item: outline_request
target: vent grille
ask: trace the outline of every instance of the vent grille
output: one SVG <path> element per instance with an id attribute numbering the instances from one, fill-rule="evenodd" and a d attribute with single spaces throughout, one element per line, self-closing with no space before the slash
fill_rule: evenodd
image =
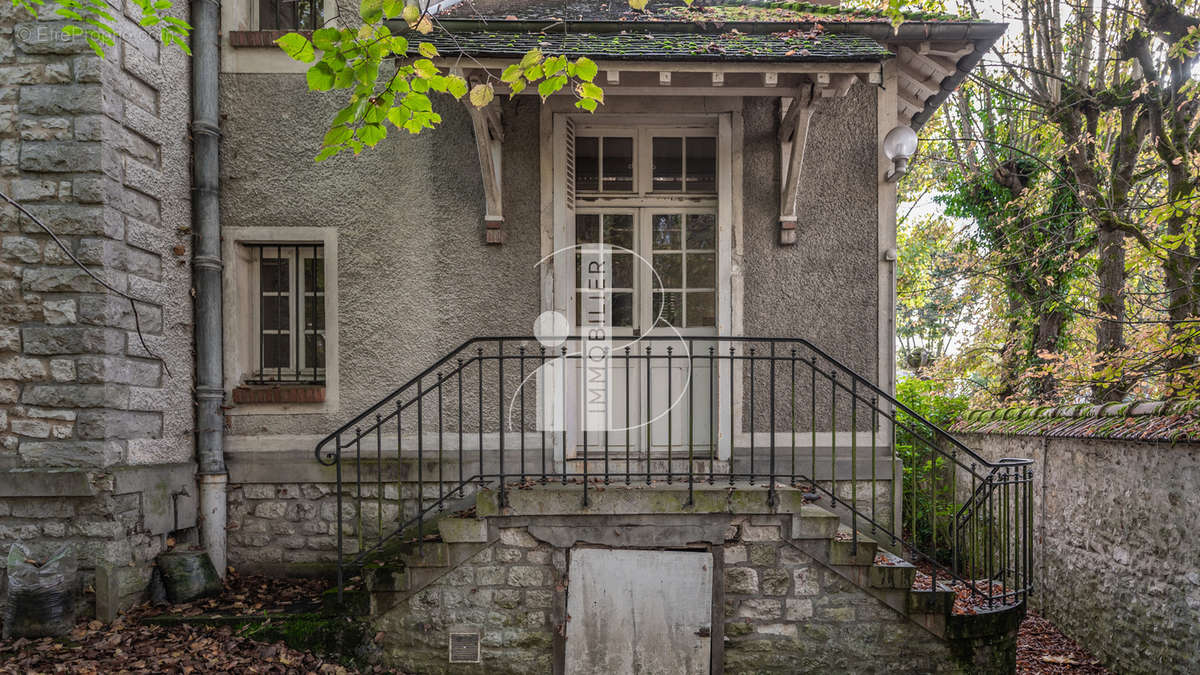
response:
<path id="1" fill-rule="evenodd" d="M 480 636 L 478 632 L 451 632 L 449 636 L 449 663 L 481 663 L 480 646 Z"/>

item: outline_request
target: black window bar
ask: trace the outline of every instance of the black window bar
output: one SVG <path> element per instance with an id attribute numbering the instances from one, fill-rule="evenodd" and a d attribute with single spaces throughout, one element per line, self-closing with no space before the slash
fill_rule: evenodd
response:
<path id="1" fill-rule="evenodd" d="M 260 0 L 260 30 L 314 30 L 321 27 L 323 23 L 323 0 Z"/>
<path id="2" fill-rule="evenodd" d="M 254 372 L 246 384 L 277 384 L 282 383 L 323 385 L 325 381 L 325 263 L 322 244 L 251 244 L 258 283 L 257 314 L 257 358 Z"/>

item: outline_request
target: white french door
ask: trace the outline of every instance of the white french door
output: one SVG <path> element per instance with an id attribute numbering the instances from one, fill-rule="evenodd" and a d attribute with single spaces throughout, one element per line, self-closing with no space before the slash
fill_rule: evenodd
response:
<path id="1" fill-rule="evenodd" d="M 610 337 L 611 348 L 603 391 L 608 400 L 608 421 L 603 430 L 589 422 L 590 431 L 579 433 L 576 453 L 599 454 L 607 447 L 615 455 L 674 452 L 686 449 L 707 457 L 713 445 L 712 409 L 716 406 L 717 392 L 712 370 L 716 331 L 717 281 L 717 215 L 714 207 L 660 206 L 587 208 L 576 212 L 576 323 L 581 333 L 595 330 L 596 286 L 604 287 L 603 301 L 607 303 L 604 334 Z M 605 244 L 603 281 L 596 283 L 591 273 L 600 269 L 589 255 L 587 245 Z M 588 379 L 582 359 L 578 361 L 580 383 Z M 582 392 L 580 407 L 588 397 L 587 391 Z"/>
<path id="2" fill-rule="evenodd" d="M 732 145 L 728 115 L 663 115 L 554 115 L 554 209 L 551 307 L 566 314 L 579 335 L 573 366 L 567 369 L 565 443 L 555 445 L 559 458 L 602 457 L 606 447 L 610 458 L 661 456 L 671 452 L 674 458 L 728 456 L 732 415 L 728 409 L 737 392 L 730 390 L 729 361 L 718 358 L 730 348 L 717 337 L 734 326 L 731 302 L 732 248 Z M 598 315 L 607 325 L 608 365 L 601 378 L 594 377 L 583 354 Z M 605 398 L 607 418 L 598 427 L 587 402 Z M 603 268 L 605 277 L 597 283 L 592 272 Z M 597 379 L 608 383 L 597 393 L 592 385 Z M 594 244 L 605 244 L 598 260 Z"/>

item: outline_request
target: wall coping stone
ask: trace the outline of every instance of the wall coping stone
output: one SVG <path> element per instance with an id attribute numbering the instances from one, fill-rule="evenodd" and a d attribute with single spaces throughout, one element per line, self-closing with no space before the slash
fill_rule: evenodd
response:
<path id="1" fill-rule="evenodd" d="M 1137 401 L 1100 404 L 1075 404 L 1056 406 L 1029 406 L 967 411 L 950 426 L 950 431 L 960 433 L 995 434 L 1077 438 L 1111 439 L 1177 443 L 1200 441 L 1200 400 L 1174 399 L 1159 401 Z"/>

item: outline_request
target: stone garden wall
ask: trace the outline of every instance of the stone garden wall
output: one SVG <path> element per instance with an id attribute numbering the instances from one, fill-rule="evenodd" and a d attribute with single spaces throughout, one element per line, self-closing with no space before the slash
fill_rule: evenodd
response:
<path id="1" fill-rule="evenodd" d="M 1126 416 L 1123 409 L 1116 415 L 1084 415 L 1032 426 L 1029 419 L 991 423 L 968 420 L 959 425 L 961 440 L 988 458 L 1024 457 L 1036 460 L 1034 500 L 1035 524 L 1035 608 L 1113 669 L 1123 673 L 1192 673 L 1200 670 L 1200 538 L 1196 534 L 1200 505 L 1195 495 L 1200 482 L 1200 442 L 1168 442 L 1164 437 L 1195 421 L 1162 415 Z M 1094 437 L 1061 437 L 1069 426 Z M 973 429 L 990 429 L 994 433 L 961 433 Z M 1118 433 L 1131 438 L 1104 438 Z M 1144 432 L 1156 427 L 1162 435 Z"/>
<path id="2" fill-rule="evenodd" d="M 102 616 L 136 599 L 145 587 L 152 560 L 172 533 L 185 540 L 195 522 L 196 490 L 192 465 L 192 375 L 189 259 L 188 60 L 176 49 L 160 49 L 154 36 L 118 9 L 120 39 L 102 61 L 81 38 L 63 34 L 61 21 L 40 21 L 4 2 L 0 7 L 0 187 L 53 229 L 73 254 L 110 285 L 140 299 L 138 310 L 148 352 L 137 335 L 129 302 L 90 279 L 33 221 L 6 204 L 0 205 L 0 553 L 17 540 L 31 544 L 37 557 L 64 543 L 76 549 L 82 571 L 80 588 L 93 589 Z"/>

